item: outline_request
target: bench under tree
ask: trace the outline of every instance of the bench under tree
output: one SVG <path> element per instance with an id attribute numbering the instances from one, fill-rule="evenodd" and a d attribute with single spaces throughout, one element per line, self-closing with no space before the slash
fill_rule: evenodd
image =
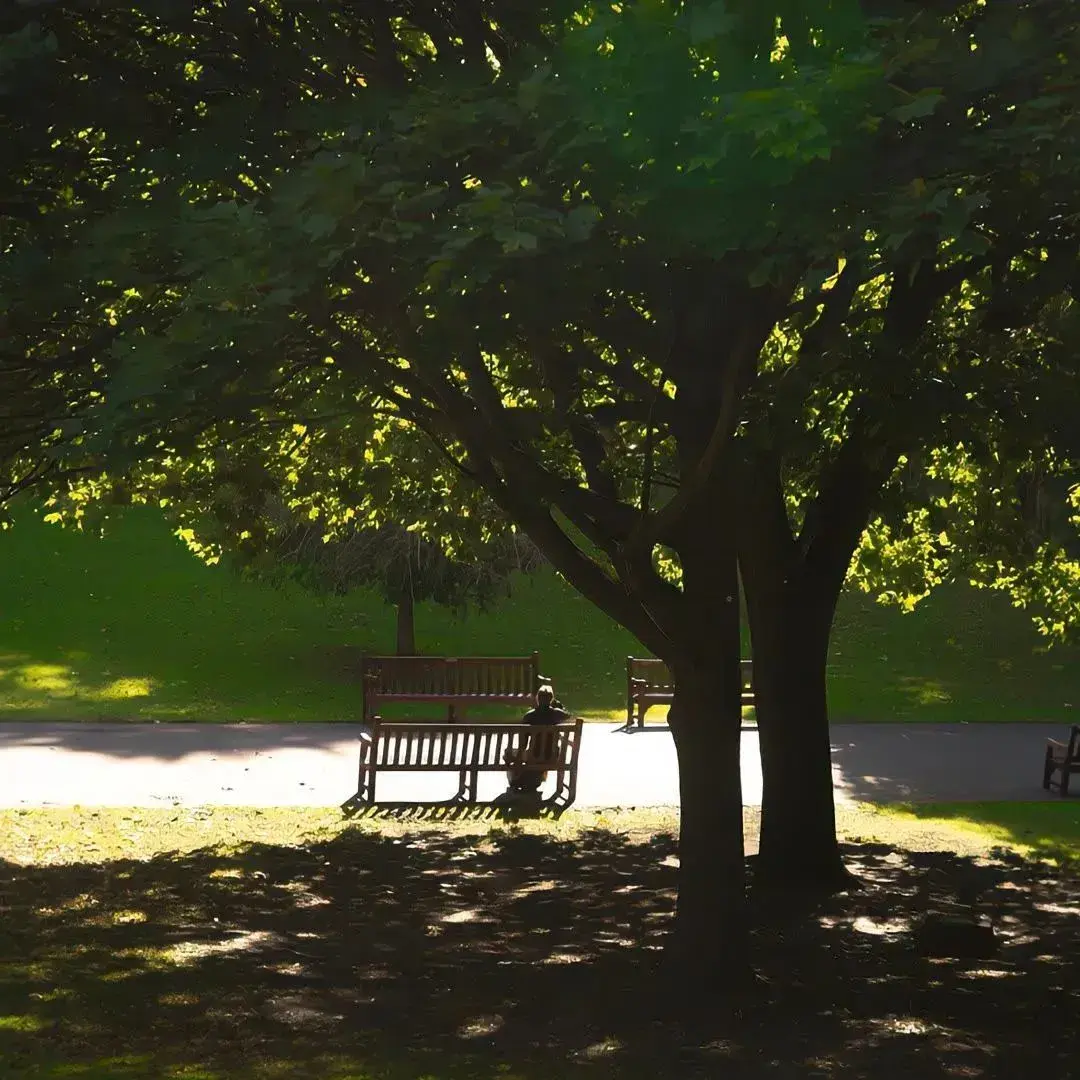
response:
<path id="1" fill-rule="evenodd" d="M 1048 791 L 1055 783 L 1061 796 L 1068 796 L 1070 777 L 1072 773 L 1080 773 L 1080 726 L 1072 726 L 1068 742 L 1051 739 L 1047 740 L 1044 765 L 1043 788 Z M 1061 774 L 1055 782 L 1055 774 Z"/>
<path id="2" fill-rule="evenodd" d="M 377 775 L 388 772 L 442 772 L 458 774 L 458 789 L 453 801 L 476 803 L 479 773 L 507 772 L 510 761 L 526 768 L 555 774 L 555 791 L 545 804 L 563 809 L 571 805 L 576 798 L 578 759 L 583 721 L 579 718 L 555 725 L 527 725 L 508 723 L 443 722 L 435 720 L 385 721 L 376 716 L 361 738 L 356 804 L 367 806 L 375 804 Z"/>
<path id="3" fill-rule="evenodd" d="M 674 683 L 667 666 L 663 661 L 655 658 L 643 658 L 629 656 L 626 661 L 627 686 L 626 695 L 626 729 L 644 726 L 645 715 L 651 707 L 659 705 L 671 705 L 674 699 Z M 754 702 L 752 678 L 752 659 L 740 659 L 741 703 L 745 706 L 752 706 Z"/>
<path id="4" fill-rule="evenodd" d="M 547 681 L 540 673 L 538 651 L 528 657 L 363 656 L 362 661 L 362 677 L 364 698 L 363 715 L 368 724 L 386 704 L 405 703 L 446 704 L 447 720 L 451 722 L 462 718 L 468 706 L 498 704 L 530 708 L 540 684 Z"/>

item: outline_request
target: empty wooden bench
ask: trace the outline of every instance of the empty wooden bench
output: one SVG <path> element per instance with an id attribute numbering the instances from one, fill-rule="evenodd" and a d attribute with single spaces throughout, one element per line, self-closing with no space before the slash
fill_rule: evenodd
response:
<path id="1" fill-rule="evenodd" d="M 532 706 L 535 694 L 543 678 L 539 671 L 539 654 L 534 652 L 531 656 L 515 657 L 365 656 L 362 661 L 365 721 L 369 723 L 386 703 L 418 702 L 446 704 L 448 721 L 454 721 L 464 715 L 466 707 L 473 704 L 504 704 L 527 708 Z"/>
<path id="2" fill-rule="evenodd" d="M 626 667 L 627 675 L 626 726 L 630 730 L 635 724 L 643 728 L 645 715 L 649 708 L 655 705 L 670 705 L 674 698 L 674 685 L 666 664 L 660 659 L 627 657 Z M 752 683 L 752 660 L 744 659 L 740 661 L 741 687 L 741 701 L 744 706 L 755 704 Z"/>
<path id="3" fill-rule="evenodd" d="M 576 799 L 578 756 L 582 727 L 581 718 L 554 725 L 526 725 L 511 723 L 480 723 L 425 721 L 385 721 L 376 716 L 361 737 L 357 801 L 368 806 L 375 803 L 377 775 L 387 772 L 457 772 L 459 779 L 456 801 L 476 802 L 478 777 L 481 772 L 507 772 L 509 757 L 521 754 L 530 738 L 535 738 L 543 753 L 528 756 L 529 767 L 557 774 L 555 790 L 548 802 L 566 808 Z"/>
<path id="4" fill-rule="evenodd" d="M 1061 796 L 1068 796 L 1071 773 L 1080 773 L 1080 726 L 1073 726 L 1067 743 L 1052 739 L 1047 740 L 1044 768 L 1043 785 L 1044 790 L 1050 790 L 1052 785 L 1056 782 Z M 1060 774 L 1059 780 L 1054 781 L 1055 774 Z"/>

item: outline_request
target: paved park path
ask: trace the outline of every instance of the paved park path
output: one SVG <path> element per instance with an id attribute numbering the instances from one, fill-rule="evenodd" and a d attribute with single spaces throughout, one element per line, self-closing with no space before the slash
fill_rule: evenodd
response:
<path id="1" fill-rule="evenodd" d="M 343 803 L 356 789 L 357 727 L 353 725 L 254 725 L 18 723 L 0 723 L 0 807 L 207 805 L 262 806 L 331 806 Z M 1059 725 L 1023 724 L 945 725 L 917 724 L 836 724 L 832 730 L 834 778 L 839 801 L 893 801 L 1040 800 L 1046 797 L 1040 782 L 1044 738 L 1063 734 Z M 581 751 L 578 805 L 592 807 L 675 805 L 678 801 L 677 763 L 673 742 L 665 726 L 628 734 L 607 723 L 586 724 Z M 379 801 L 436 801 L 450 797 L 456 789 L 455 775 L 417 773 L 383 775 L 378 782 Z M 761 778 L 756 731 L 742 734 L 744 804 L 760 804 Z M 480 799 L 492 798 L 505 787 L 505 778 L 491 773 L 480 778 Z"/>

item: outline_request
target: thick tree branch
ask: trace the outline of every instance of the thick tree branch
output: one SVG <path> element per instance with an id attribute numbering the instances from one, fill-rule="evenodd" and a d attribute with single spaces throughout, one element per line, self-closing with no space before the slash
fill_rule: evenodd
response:
<path id="1" fill-rule="evenodd" d="M 448 381 L 437 375 L 440 393 L 439 404 L 452 413 L 459 425 L 472 425 L 477 439 L 482 440 L 487 456 L 537 495 L 548 499 L 610 555 L 615 542 L 635 527 L 638 517 L 637 512 L 622 502 L 558 477 L 521 449 L 528 441 L 529 435 L 514 424 L 514 411 L 506 408 L 482 357 L 474 349 L 465 356 L 472 402 Z M 479 413 L 479 417 L 472 415 L 474 407 Z"/>
<path id="2" fill-rule="evenodd" d="M 574 410 L 580 394 L 581 370 L 572 362 L 569 354 L 558 347 L 544 348 L 541 354 L 543 370 L 553 394 L 557 415 L 566 425 L 589 486 L 601 496 L 612 501 L 618 501 L 618 493 L 607 463 L 604 444 L 595 423 L 595 416 L 584 416 Z"/>
<path id="3" fill-rule="evenodd" d="M 706 408 L 710 400 L 718 402 L 719 408 L 704 447 L 694 463 L 684 474 L 677 494 L 658 511 L 643 519 L 628 544 L 628 548 L 650 550 L 654 544 L 670 538 L 680 529 L 690 509 L 698 500 L 709 497 L 710 490 L 725 464 L 738 423 L 743 394 L 749 382 L 765 339 L 775 323 L 778 306 L 775 295 L 753 307 L 750 313 L 739 325 L 736 338 L 729 347 L 716 393 L 705 399 Z M 691 400 L 679 408 L 689 414 L 700 410 L 702 402 Z M 692 438 L 690 431 L 677 431 L 679 442 L 686 449 Z M 681 397 L 691 387 L 680 387 Z M 712 341 L 713 350 L 724 343 Z"/>
<path id="4" fill-rule="evenodd" d="M 582 595 L 630 630 L 655 654 L 662 656 L 668 654 L 669 634 L 637 599 L 612 578 L 593 560 L 587 557 L 556 522 L 544 505 L 498 474 L 482 448 L 470 435 L 463 439 L 472 466 L 485 489 L 510 518 L 516 521 L 557 569 Z"/>
<path id="5" fill-rule="evenodd" d="M 872 434 L 866 416 L 869 403 L 855 406 L 848 436 L 830 462 L 823 467 L 817 494 L 807 508 L 798 541 L 806 569 L 819 588 L 838 591 L 875 501 L 911 437 L 904 424 L 902 410 L 887 412 L 879 399 L 877 412 L 885 415 Z M 887 354 L 886 361 L 894 363 L 914 347 L 925 332 L 937 303 L 975 271 L 970 263 L 939 270 L 926 260 L 895 269 L 878 348 Z M 903 379 L 885 400 L 911 400 L 911 392 Z M 925 423 L 925 410 L 920 408 L 920 424 Z"/>

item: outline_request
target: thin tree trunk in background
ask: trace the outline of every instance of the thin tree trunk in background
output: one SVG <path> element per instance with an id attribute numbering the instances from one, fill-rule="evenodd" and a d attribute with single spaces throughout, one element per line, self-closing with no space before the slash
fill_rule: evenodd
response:
<path id="1" fill-rule="evenodd" d="M 414 600 L 410 583 L 406 580 L 399 592 L 396 604 L 396 655 L 416 655 Z"/>

